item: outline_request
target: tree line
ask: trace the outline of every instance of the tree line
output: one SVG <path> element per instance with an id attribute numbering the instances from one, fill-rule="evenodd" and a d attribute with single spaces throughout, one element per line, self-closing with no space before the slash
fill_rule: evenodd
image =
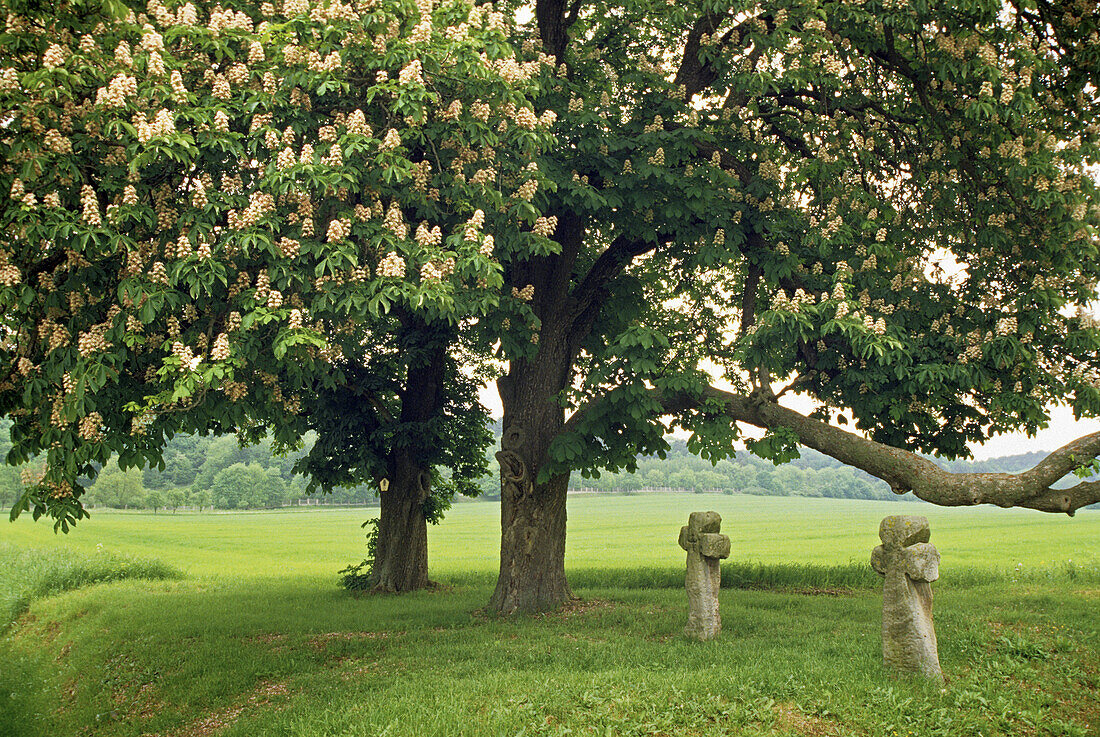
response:
<path id="1" fill-rule="evenodd" d="M 636 470 L 604 473 L 597 477 L 571 479 L 570 492 L 631 493 L 656 490 L 727 493 L 766 496 L 789 496 L 892 500 L 899 499 L 886 484 L 856 469 L 848 467 L 810 449 L 801 449 L 802 457 L 791 463 L 777 466 L 746 451 L 713 464 L 690 453 L 685 440 L 672 440 L 664 458 L 655 455 L 639 457 Z M 483 499 L 498 499 L 500 490 L 499 480 L 491 473 L 478 480 Z"/>
<path id="2" fill-rule="evenodd" d="M 236 435 L 206 436 L 180 433 L 166 443 L 164 465 L 121 471 L 114 462 L 106 465 L 90 486 L 86 499 L 89 506 L 122 509 L 260 509 L 302 504 L 366 505 L 378 503 L 378 490 L 372 486 L 335 487 L 326 493 L 309 494 L 305 477 L 294 472 L 294 465 L 308 452 L 316 438 L 307 435 L 301 450 L 286 454 L 275 453 L 269 438 L 252 445 L 242 445 Z M 570 492 L 634 493 L 646 490 L 709 492 L 736 494 L 887 500 L 901 499 L 883 482 L 811 449 L 801 448 L 799 458 L 778 467 L 746 451 L 713 464 L 690 452 L 684 440 L 672 439 L 665 457 L 645 456 L 638 459 L 636 472 L 603 473 L 598 477 L 573 479 Z M 937 461 L 950 470 L 960 472 L 1012 472 L 1033 466 L 1046 454 L 1035 452 L 981 461 Z M 12 506 L 23 488 L 18 470 L 9 465 L 0 467 L 0 504 Z M 499 501 L 499 464 L 490 458 L 488 472 L 475 480 L 479 500 Z M 0 419 L 0 458 L 10 450 L 10 420 Z M 499 422 L 492 427 L 499 438 Z"/>
<path id="3" fill-rule="evenodd" d="M 304 503 L 350 505 L 377 502 L 376 490 L 363 485 L 348 488 L 336 487 L 329 494 L 309 496 L 304 477 L 294 473 L 293 468 L 306 450 L 283 455 L 273 452 L 271 441 L 266 438 L 253 445 L 242 445 L 236 435 L 214 436 L 179 434 L 167 442 L 163 465 L 121 470 L 113 460 L 104 466 L 94 481 L 89 484 L 87 503 L 94 508 L 139 509 L 264 509 Z M 0 503 L 9 507 L 15 503 L 23 488 L 18 468 L 0 465 Z M 11 422 L 0 418 L 0 457 L 5 457 L 11 446 L 8 436 Z M 306 437 L 307 449 L 313 438 Z"/>

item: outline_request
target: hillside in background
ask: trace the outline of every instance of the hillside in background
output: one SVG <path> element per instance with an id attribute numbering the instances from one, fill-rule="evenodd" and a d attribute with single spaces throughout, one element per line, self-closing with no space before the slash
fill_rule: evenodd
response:
<path id="1" fill-rule="evenodd" d="M 682 490 L 770 495 L 894 500 L 910 498 L 896 496 L 885 482 L 809 448 L 800 448 L 800 458 L 778 467 L 743 450 L 732 459 L 720 461 L 715 465 L 690 453 L 683 440 L 670 440 L 672 447 L 664 460 L 654 457 L 640 458 L 637 474 L 607 474 L 598 479 L 584 479 L 577 476 L 571 481 L 572 488 L 599 491 L 627 491 L 667 487 Z M 949 471 L 982 473 L 995 472 L 1016 473 L 1032 467 L 1046 456 L 1047 452 L 1031 452 L 981 461 L 930 459 Z M 1077 483 L 1072 476 L 1059 484 Z"/>
<path id="2" fill-rule="evenodd" d="M 311 437 L 297 453 L 281 456 L 272 453 L 269 442 L 242 448 L 234 436 L 179 435 L 170 440 L 164 454 L 164 467 L 122 472 L 112 463 L 89 488 L 88 505 L 120 508 L 173 509 L 184 508 L 251 509 L 303 504 L 365 505 L 378 502 L 375 489 L 367 486 L 337 490 L 327 495 L 306 495 L 306 480 L 292 472 L 295 462 L 308 450 Z M 670 439 L 671 448 L 664 459 L 653 456 L 639 458 L 637 472 L 604 473 L 598 478 L 586 479 L 574 473 L 570 490 L 575 493 L 647 493 L 667 491 L 714 492 L 736 494 L 890 500 L 913 499 L 894 495 L 886 483 L 805 447 L 800 458 L 779 467 L 741 450 L 735 457 L 713 464 L 688 452 L 685 440 Z M 1046 453 L 1033 452 L 980 461 L 934 460 L 946 469 L 957 472 L 1017 472 L 1034 466 Z M 18 468 L 0 465 L 0 506 L 11 507 L 22 488 Z M 499 471 L 490 449 L 490 472 L 479 480 L 482 499 L 499 500 Z M 0 418 L 0 457 L 6 457 L 9 446 L 10 421 Z M 499 437 L 499 421 L 493 427 Z M 1077 481 L 1070 476 L 1063 484 Z"/>

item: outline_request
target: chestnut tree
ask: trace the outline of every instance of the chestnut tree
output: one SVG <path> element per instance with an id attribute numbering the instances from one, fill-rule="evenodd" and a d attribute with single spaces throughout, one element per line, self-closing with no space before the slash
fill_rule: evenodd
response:
<path id="1" fill-rule="evenodd" d="M 1100 434 L 1081 438 L 1020 475 L 947 475 L 915 452 L 967 455 L 967 443 L 1044 425 L 1050 404 L 1067 403 L 1082 418 L 1100 413 L 1100 333 L 1090 307 L 1097 294 L 1100 206 L 1094 177 L 1100 150 L 1100 14 L 1092 0 L 916 0 L 706 0 L 666 3 L 613 0 L 538 0 L 515 42 L 554 57 L 557 79 L 537 96 L 538 105 L 557 111 L 557 146 L 539 164 L 558 184 L 542 189 L 534 202 L 555 221 L 555 252 L 505 262 L 507 284 L 535 286 L 530 307 L 536 318 L 505 330 L 508 368 L 498 384 L 504 409 L 502 559 L 492 607 L 501 612 L 553 608 L 571 595 L 564 571 L 567 474 L 633 466 L 636 453 L 664 451 L 664 434 L 674 425 L 691 432 L 690 447 L 715 460 L 730 452 L 745 423 L 768 431 L 749 448 L 777 462 L 793 457 L 800 443 L 841 459 L 929 502 L 948 505 L 988 503 L 1067 513 L 1100 499 L 1095 482 L 1055 491 L 1050 484 L 1096 460 Z M 807 416 L 780 404 L 784 395 L 802 395 L 817 408 Z M 729 389 L 710 386 L 716 373 Z"/>
<path id="2" fill-rule="evenodd" d="M 430 483 L 441 463 L 466 476 L 487 441 L 475 388 L 454 355 L 461 327 L 498 308 L 504 283 L 498 254 L 549 251 L 545 221 L 530 201 L 543 180 L 534 158 L 548 143 L 554 113 L 537 115 L 531 103 L 548 58 L 519 59 L 508 43 L 508 17 L 493 9 L 464 2 L 385 2 L 179 3 L 73 0 L 44 11 L 11 3 L 0 39 L 0 190 L 0 412 L 13 418 L 11 462 L 45 460 L 12 511 L 52 516 L 64 531 L 83 516 L 80 480 L 116 454 L 123 468 L 160 462 L 165 439 L 180 431 L 241 432 L 247 440 L 269 432 L 286 448 L 313 428 L 322 438 L 302 467 L 319 487 L 366 481 L 389 487 L 382 497 L 382 536 L 407 542 L 379 545 L 378 588 L 403 591 L 426 583 L 425 510 L 432 511 Z M 334 406 L 347 410 L 345 421 L 332 423 Z"/>

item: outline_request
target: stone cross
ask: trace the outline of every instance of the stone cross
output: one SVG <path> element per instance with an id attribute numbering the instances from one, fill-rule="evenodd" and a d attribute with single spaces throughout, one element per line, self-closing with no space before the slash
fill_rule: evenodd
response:
<path id="1" fill-rule="evenodd" d="M 937 643 L 932 620 L 932 592 L 930 584 L 937 579 L 940 556 L 935 547 L 929 543 L 930 529 L 928 519 L 922 516 L 888 516 L 881 522 L 879 536 L 883 544 L 875 548 L 871 557 L 871 565 L 884 579 L 882 638 L 884 663 L 886 667 L 903 673 L 918 674 L 937 681 L 943 678 L 938 658 Z"/>
<path id="2" fill-rule="evenodd" d="M 688 525 L 681 528 L 678 544 L 687 551 L 686 589 L 689 602 L 689 618 L 684 630 L 685 634 L 698 640 L 709 640 L 717 637 L 721 629 L 718 598 L 720 583 L 720 560 L 730 555 L 730 541 L 728 536 L 720 534 L 721 517 L 716 511 L 690 513 Z"/>

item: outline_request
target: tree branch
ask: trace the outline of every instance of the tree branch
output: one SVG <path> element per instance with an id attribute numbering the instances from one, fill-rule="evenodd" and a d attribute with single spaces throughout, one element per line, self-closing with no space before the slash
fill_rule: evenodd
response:
<path id="1" fill-rule="evenodd" d="M 1052 489 L 1052 485 L 1075 469 L 1100 455 L 1100 432 L 1086 435 L 1059 448 L 1031 469 L 1020 473 L 951 473 L 917 454 L 870 440 L 819 420 L 815 420 L 759 396 L 738 395 L 712 387 L 695 396 L 658 394 L 663 407 L 670 413 L 721 405 L 723 413 L 731 419 L 765 429 L 784 427 L 794 431 L 801 443 L 887 482 L 896 493 L 911 492 L 920 499 L 942 506 L 967 506 L 993 504 L 1003 507 L 1022 507 L 1071 515 L 1081 507 L 1100 502 L 1100 482 L 1083 482 L 1069 489 Z"/>
<path id="2" fill-rule="evenodd" d="M 535 15 L 540 37 L 547 52 L 561 62 L 568 42 L 568 28 L 571 22 L 576 20 L 579 9 L 579 0 L 576 0 L 569 12 L 569 19 L 566 18 L 566 0 L 536 0 Z"/>
<path id="3" fill-rule="evenodd" d="M 706 13 L 698 18 L 689 32 L 680 65 L 674 80 L 674 84 L 684 86 L 688 98 L 710 85 L 717 76 L 711 64 L 700 61 L 699 56 L 700 45 L 702 36 L 713 34 L 725 16 L 717 13 Z"/>
<path id="4" fill-rule="evenodd" d="M 661 243 L 656 240 L 651 241 L 638 238 L 632 238 L 624 234 L 619 236 L 599 255 L 582 280 L 573 291 L 571 297 L 573 318 L 575 322 L 584 316 L 597 300 L 602 289 L 632 261 L 639 256 L 657 248 Z"/>
<path id="5" fill-rule="evenodd" d="M 566 29 L 572 26 L 578 18 L 581 5 L 583 0 L 574 0 L 565 19 L 565 25 Z"/>
<path id="6" fill-rule="evenodd" d="M 886 122 L 913 125 L 919 122 L 915 117 L 887 111 L 881 104 L 861 94 L 859 99 L 844 98 L 836 99 L 827 99 L 821 90 L 788 88 L 765 94 L 761 98 L 773 100 L 779 106 L 793 108 L 817 115 L 824 114 L 834 118 L 835 113 L 845 113 L 851 117 L 856 118 L 869 111 L 877 112 Z M 828 102 L 829 108 L 814 107 L 805 103 L 804 98 L 820 103 Z"/>
<path id="7" fill-rule="evenodd" d="M 715 152 L 719 153 L 721 166 L 725 169 L 729 169 L 734 172 L 743 185 L 747 186 L 752 181 L 753 177 L 749 167 L 743 162 L 735 158 L 728 152 L 711 143 L 702 141 L 695 141 L 694 144 L 698 151 L 705 157 L 709 159 Z"/>
<path id="8" fill-rule="evenodd" d="M 741 340 L 755 323 L 756 319 L 757 299 L 757 293 L 763 274 L 762 267 L 749 261 L 742 291 L 741 318 L 737 339 Z M 754 236 L 755 231 L 751 231 Z"/>

